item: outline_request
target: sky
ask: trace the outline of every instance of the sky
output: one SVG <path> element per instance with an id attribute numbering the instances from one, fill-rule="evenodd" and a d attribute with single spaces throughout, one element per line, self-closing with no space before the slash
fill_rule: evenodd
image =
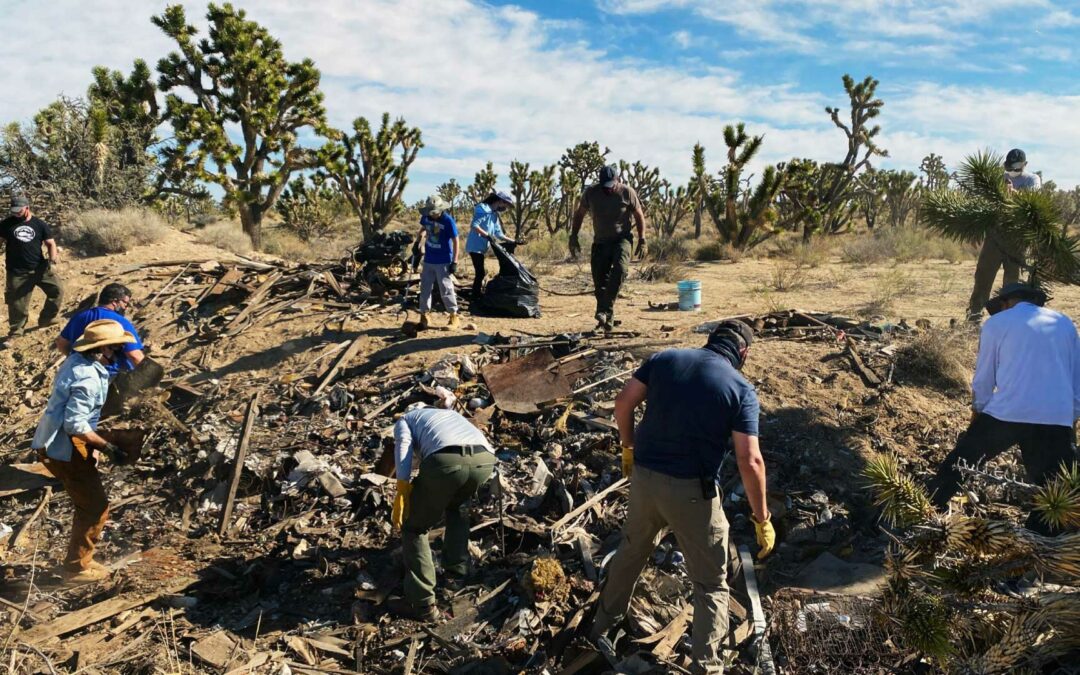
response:
<path id="1" fill-rule="evenodd" d="M 1080 85 L 1074 64 L 1080 53 L 1080 1 L 1018 0 L 523 0 L 512 2 L 465 0 L 243 0 L 235 2 L 282 41 L 288 59 L 312 58 L 320 69 L 330 124 L 345 129 L 357 115 L 376 119 L 385 111 L 421 128 L 424 142 L 405 197 L 415 202 L 452 176 L 465 185 L 490 159 L 506 189 L 509 161 L 516 159 L 538 165 L 554 163 L 568 146 L 594 140 L 611 149 L 610 158 L 655 165 L 675 184 L 689 179 L 693 143 L 703 143 L 710 172 L 722 169 L 723 125 L 739 122 L 766 138 L 753 168 L 795 157 L 837 162 L 846 152 L 846 139 L 824 111 L 825 106 L 847 107 L 841 76 L 876 77 L 883 102 L 879 142 L 890 154 L 875 166 L 915 170 L 929 152 L 941 154 L 950 167 L 981 148 L 1026 150 L 1030 167 L 1065 188 L 1080 184 Z M 95 64 L 128 71 L 135 57 L 154 63 L 172 47 L 149 19 L 167 4 L 153 0 L 0 0 L 0 12 L 19 17 L 19 28 L 0 41 L 0 62 L 5 63 L 5 95 L 0 98 L 0 122 L 25 121 L 59 94 L 83 95 Z M 203 27 L 204 3 L 185 3 L 190 21 Z"/>

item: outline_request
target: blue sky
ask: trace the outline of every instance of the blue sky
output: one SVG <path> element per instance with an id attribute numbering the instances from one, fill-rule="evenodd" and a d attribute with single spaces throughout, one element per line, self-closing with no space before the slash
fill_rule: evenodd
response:
<path id="1" fill-rule="evenodd" d="M 758 163 L 803 156 L 827 162 L 843 156 L 844 138 L 828 119 L 823 106 L 845 104 L 840 75 L 878 77 L 883 100 L 881 144 L 891 152 L 879 165 L 915 169 L 923 156 L 936 151 L 951 165 L 977 149 L 1024 147 L 1034 169 L 1068 187 L 1080 183 L 1080 88 L 1074 66 L 1080 47 L 1080 3 L 1043 0 L 760 0 L 753 2 L 710 0 L 562 0 L 507 2 L 464 0 L 322 0 L 317 4 L 288 0 L 237 1 L 282 40 L 289 58 L 312 57 L 321 69 L 331 123 L 345 129 L 358 114 L 376 118 L 385 110 L 422 128 L 425 140 L 407 196 L 414 201 L 451 176 L 465 183 L 491 159 L 505 184 L 508 161 L 516 158 L 536 164 L 555 162 L 564 148 L 583 140 L 597 140 L 612 149 L 612 157 L 656 165 L 675 182 L 688 178 L 692 144 L 705 144 L 710 171 L 720 170 L 723 125 L 740 121 L 766 138 Z M 170 48 L 148 19 L 165 6 L 159 0 L 100 0 L 96 2 L 3 0 L 6 15 L 19 15 L 22 29 L 0 43 L 10 93 L 0 100 L 0 120 L 26 119 L 59 93 L 82 94 L 94 64 L 127 69 L 136 56 L 154 62 Z M 200 25 L 203 3 L 185 3 L 193 20 Z"/>

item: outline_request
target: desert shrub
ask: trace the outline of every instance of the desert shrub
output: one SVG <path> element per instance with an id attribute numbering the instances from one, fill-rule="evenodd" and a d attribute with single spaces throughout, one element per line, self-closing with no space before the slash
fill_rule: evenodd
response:
<path id="1" fill-rule="evenodd" d="M 852 278 L 851 274 L 844 268 L 839 267 L 827 269 L 823 282 L 824 286 L 828 288 L 839 288 L 846 287 Z"/>
<path id="2" fill-rule="evenodd" d="M 644 263 L 639 270 L 639 278 L 648 283 L 654 283 L 663 282 L 674 283 L 686 279 L 689 271 L 687 267 L 679 261 L 675 260 L 661 260 Z"/>
<path id="3" fill-rule="evenodd" d="M 914 282 L 910 275 L 898 268 L 892 268 L 879 275 L 874 282 L 871 300 L 859 311 L 864 315 L 870 316 L 883 314 L 891 309 L 896 299 L 902 295 L 909 293 L 914 289 Z"/>
<path id="4" fill-rule="evenodd" d="M 564 261 L 569 257 L 569 233 L 564 230 L 550 235 L 529 240 L 523 245 L 518 247 L 515 253 L 526 261 L 534 265 L 541 262 Z M 588 251 L 587 243 L 584 239 L 584 231 L 579 235 L 582 247 L 582 255 L 587 257 Z"/>
<path id="5" fill-rule="evenodd" d="M 772 270 L 768 281 L 768 285 L 771 290 L 778 292 L 786 292 L 796 290 L 802 287 L 805 283 L 807 279 L 806 268 L 792 261 L 785 260 L 777 263 Z"/>
<path id="6" fill-rule="evenodd" d="M 263 237 L 263 252 L 289 260 L 296 261 L 306 261 L 311 260 L 316 256 L 310 244 L 303 241 L 301 237 L 286 229 L 281 227 L 265 230 Z"/>
<path id="7" fill-rule="evenodd" d="M 887 261 L 900 262 L 910 262 L 931 259 L 943 259 L 954 262 L 970 258 L 975 254 L 973 247 L 952 240 L 946 239 L 922 227 L 910 226 L 880 228 L 871 233 L 850 238 L 842 245 L 841 258 L 843 262 L 866 265 L 882 263 Z"/>
<path id="8" fill-rule="evenodd" d="M 660 239 L 648 242 L 648 254 L 651 259 L 658 262 L 685 262 L 691 258 L 689 245 L 686 239 L 675 237 L 665 237 Z"/>
<path id="9" fill-rule="evenodd" d="M 250 252 L 253 247 L 249 236 L 244 232 L 238 223 L 229 221 L 220 221 L 207 226 L 197 231 L 196 235 L 197 241 L 233 252 L 242 254 Z"/>
<path id="10" fill-rule="evenodd" d="M 728 243 L 717 241 L 710 241 L 698 246 L 694 253 L 694 259 L 700 262 L 726 261 L 737 262 L 742 258 L 742 252 L 732 246 Z"/>
<path id="11" fill-rule="evenodd" d="M 779 240 L 776 244 L 774 250 L 774 256 L 793 262 L 797 266 L 807 268 L 816 268 L 827 261 L 832 252 L 832 242 L 827 238 L 818 237 L 808 242 L 792 238 Z"/>
<path id="12" fill-rule="evenodd" d="M 68 246 L 88 255 L 97 255 L 125 252 L 135 246 L 153 243 L 162 240 L 169 229 L 161 215 L 151 210 L 130 208 L 118 210 L 93 209 L 79 214 L 62 230 L 62 239 Z"/>
<path id="13" fill-rule="evenodd" d="M 966 393 L 969 387 L 971 375 L 970 368 L 974 361 L 977 341 L 972 331 L 931 329 L 919 335 L 899 348 L 896 354 L 897 376 L 907 383 L 935 388 L 946 393 Z"/>

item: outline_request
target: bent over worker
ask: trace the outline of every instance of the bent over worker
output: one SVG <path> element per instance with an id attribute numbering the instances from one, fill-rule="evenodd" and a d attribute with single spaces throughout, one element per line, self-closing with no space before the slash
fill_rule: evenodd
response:
<path id="1" fill-rule="evenodd" d="M 594 235 L 590 259 L 596 302 L 596 318 L 599 330 L 610 331 L 614 326 L 614 306 L 622 285 L 629 271 L 633 238 L 629 220 L 634 219 L 637 233 L 636 257 L 644 256 L 644 215 L 638 195 L 634 189 L 620 181 L 616 166 L 610 165 L 600 169 L 599 182 L 585 190 L 573 218 L 569 242 L 570 253 L 575 257 L 580 253 L 579 232 L 586 213 L 591 213 Z"/>
<path id="2" fill-rule="evenodd" d="M 991 459 L 1018 444 L 1029 482 L 1041 486 L 1063 466 L 1076 461 L 1074 422 L 1080 415 L 1080 339 L 1073 321 L 1063 314 L 1044 307 L 1047 297 L 1043 291 L 1021 283 L 1006 285 L 985 307 L 991 315 L 982 326 L 975 372 L 972 382 L 973 401 L 971 422 L 953 450 L 943 461 L 929 486 L 935 506 L 946 507 L 959 488 L 960 474 L 956 464 L 961 460 L 973 465 Z M 1050 528 L 1035 511 L 1027 519 L 1026 528 L 1049 535 Z"/>
<path id="3" fill-rule="evenodd" d="M 74 518 L 67 552 L 61 570 L 74 582 L 97 581 L 108 576 L 107 568 L 93 560 L 93 555 L 108 515 L 108 501 L 97 468 L 99 454 L 103 453 L 115 462 L 126 461 L 124 452 L 97 432 L 101 409 L 105 402 L 109 380 L 106 364 L 114 360 L 124 345 L 133 343 L 135 338 L 116 321 L 98 320 L 89 324 L 72 346 L 73 351 L 63 363 L 55 378 L 53 389 L 32 441 L 32 446 L 47 469 L 62 482 L 74 506 Z"/>
<path id="4" fill-rule="evenodd" d="M 456 411 L 431 408 L 420 408 L 406 413 L 395 424 L 394 433 L 397 491 L 392 510 L 393 526 L 401 530 L 403 555 L 406 572 L 404 583 L 404 598 L 390 598 L 387 603 L 390 611 L 402 617 L 428 621 L 436 619 L 435 597 L 436 575 L 427 534 L 445 515 L 446 523 L 443 544 L 443 570 L 447 577 L 461 579 L 468 573 L 468 548 L 469 520 L 466 506 L 479 488 L 491 475 L 497 461 L 490 444 L 481 431 Z M 414 463 L 419 465 L 417 476 L 411 480 Z"/>
<path id="5" fill-rule="evenodd" d="M 620 437 L 624 475 L 631 476 L 629 508 L 621 542 L 606 571 L 606 577 L 590 636 L 594 641 L 605 635 L 627 612 L 635 584 L 664 527 L 672 529 L 685 558 L 693 589 L 692 660 L 698 672 L 719 673 L 724 669 L 721 642 L 728 630 L 728 588 L 726 580 L 728 527 L 718 486 L 720 465 L 727 450 L 727 438 L 733 439 L 737 462 L 755 526 L 760 559 L 770 554 L 776 541 L 767 506 L 765 468 L 758 444 L 759 405 L 755 390 L 739 373 L 752 340 L 752 329 L 740 321 L 724 321 L 715 329 L 702 349 L 670 349 L 651 356 L 630 379 L 616 399 L 615 414 Z M 634 411 L 643 402 L 647 403 L 641 425 L 635 430 Z"/>
<path id="6" fill-rule="evenodd" d="M 99 293 L 97 306 L 76 313 L 63 328 L 55 343 L 58 350 L 65 355 L 70 354 L 72 345 L 91 322 L 106 319 L 116 321 L 134 338 L 133 342 L 123 345 L 115 360 L 105 365 L 107 371 L 112 376 L 135 369 L 145 358 L 142 342 L 135 327 L 126 316 L 127 310 L 132 304 L 132 291 L 121 283 L 109 283 Z"/>

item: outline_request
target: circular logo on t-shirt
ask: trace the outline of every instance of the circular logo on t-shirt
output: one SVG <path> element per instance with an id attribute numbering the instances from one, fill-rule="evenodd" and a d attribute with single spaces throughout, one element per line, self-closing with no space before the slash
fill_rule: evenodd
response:
<path id="1" fill-rule="evenodd" d="M 20 225 L 14 229 L 14 234 L 15 238 L 22 242 L 27 243 L 33 241 L 36 235 L 35 229 L 31 226 L 27 225 Z"/>

